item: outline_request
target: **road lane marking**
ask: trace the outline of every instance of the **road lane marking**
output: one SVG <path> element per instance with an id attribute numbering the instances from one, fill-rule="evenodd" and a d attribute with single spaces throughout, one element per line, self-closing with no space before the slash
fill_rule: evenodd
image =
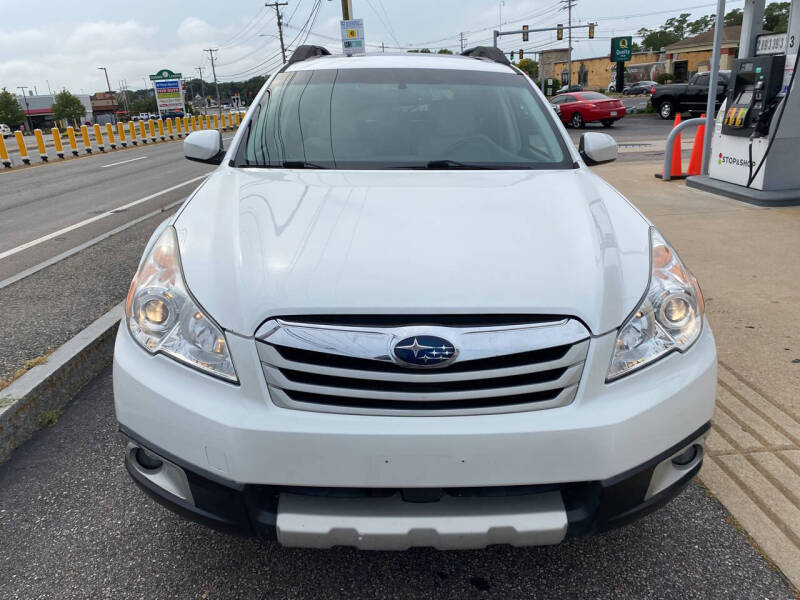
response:
<path id="1" fill-rule="evenodd" d="M 207 174 L 204 174 L 165 189 L 145 197 L 84 220 L 16 247 L 0 253 L 0 260 L 4 259 L 15 254 L 69 232 L 105 218 L 115 214 L 119 211 L 138 205 L 207 177 Z"/>
<path id="2" fill-rule="evenodd" d="M 182 199 L 171 203 L 159 209 L 155 210 L 113 229 L 42 262 L 5 279 L 0 282 L 0 290 L 33 274 L 59 262 L 115 235 L 155 216 L 169 211 L 183 203 L 186 200 Z"/>
<path id="3" fill-rule="evenodd" d="M 104 165 L 103 165 L 99 168 L 106 168 L 115 166 L 132 162 L 140 160 L 145 159 L 148 157 L 146 156 L 143 156 L 139 157 L 123 161 L 113 163 Z"/>

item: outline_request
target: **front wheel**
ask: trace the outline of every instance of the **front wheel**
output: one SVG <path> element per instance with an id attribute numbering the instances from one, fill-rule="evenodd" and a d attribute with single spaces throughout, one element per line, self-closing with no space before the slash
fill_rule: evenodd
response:
<path id="1" fill-rule="evenodd" d="M 580 129 L 585 127 L 585 122 L 582 116 L 579 112 L 575 112 L 571 117 L 570 122 L 574 128 Z"/>
<path id="2" fill-rule="evenodd" d="M 658 110 L 659 114 L 662 119 L 669 119 L 673 117 L 675 112 L 675 108 L 671 100 L 664 100 L 660 105 Z"/>

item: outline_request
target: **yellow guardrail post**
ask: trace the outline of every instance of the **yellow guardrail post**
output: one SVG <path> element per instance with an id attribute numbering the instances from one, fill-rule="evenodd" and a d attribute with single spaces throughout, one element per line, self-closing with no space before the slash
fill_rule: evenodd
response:
<path id="1" fill-rule="evenodd" d="M 87 154 L 92 154 L 92 149 L 89 136 L 88 128 L 85 124 L 80 127 L 82 140 L 84 145 L 84 149 Z"/>
<path id="2" fill-rule="evenodd" d="M 154 122 L 151 118 L 148 122 L 149 133 L 150 135 L 151 141 L 156 142 L 156 137 L 155 126 Z"/>
<path id="3" fill-rule="evenodd" d="M 24 164 L 30 164 L 30 158 L 28 157 L 28 153 L 22 133 L 19 131 L 15 131 L 15 137 L 21 158 Z"/>
<path id="4" fill-rule="evenodd" d="M 191 118 L 190 123 L 191 121 L 191 128 L 193 132 L 198 130 L 197 125 L 197 120 L 196 116 L 193 115 Z"/>
<path id="5" fill-rule="evenodd" d="M 139 133 L 143 144 L 147 144 L 148 143 L 146 127 L 144 120 L 140 120 L 139 123 Z"/>
<path id="6" fill-rule="evenodd" d="M 11 168 L 12 164 L 8 154 L 6 146 L 5 141 L 2 135 L 0 135 L 0 160 L 5 168 Z"/>
<path id="7" fill-rule="evenodd" d="M 168 118 L 166 119 L 168 134 L 171 140 L 175 138 L 173 124 L 172 118 Z"/>
<path id="8" fill-rule="evenodd" d="M 161 140 L 164 141 L 165 139 L 164 123 L 162 117 L 157 120 L 158 129 L 158 133 Z"/>
<path id="9" fill-rule="evenodd" d="M 213 119 L 214 125 L 214 129 L 219 129 L 219 116 L 216 114 L 214 114 Z"/>
<path id="10" fill-rule="evenodd" d="M 102 136 L 101 128 L 99 124 L 94 124 L 93 129 L 95 136 L 95 141 L 98 148 L 101 152 L 105 152 L 105 147 Z"/>
<path id="11" fill-rule="evenodd" d="M 68 126 L 66 130 L 67 131 L 68 139 L 71 151 L 74 156 L 78 156 L 79 152 L 77 147 L 77 143 L 74 128 L 73 126 Z"/>
<path id="12" fill-rule="evenodd" d="M 58 158 L 64 159 L 64 154 L 60 132 L 58 128 L 52 128 L 51 132 L 52 134 L 54 145 Z"/>
<path id="13" fill-rule="evenodd" d="M 210 115 L 206 115 L 205 118 L 205 129 L 212 129 L 211 124 L 211 119 Z"/>
<path id="14" fill-rule="evenodd" d="M 48 157 L 43 136 L 41 130 L 37 128 L 34 130 L 34 134 L 38 150 L 40 157 L 43 162 L 48 162 Z"/>
<path id="15" fill-rule="evenodd" d="M 179 139 L 183 137 L 182 134 L 182 123 L 183 119 L 179 117 L 175 117 L 175 122 L 176 134 Z"/>
<path id="16" fill-rule="evenodd" d="M 106 123 L 106 137 L 110 146 L 112 150 L 116 149 L 116 144 L 113 127 L 110 123 Z"/>
<path id="17" fill-rule="evenodd" d="M 124 123 L 119 121 L 117 124 L 117 130 L 121 145 L 124 149 L 127 145 L 126 137 Z"/>
<path id="18" fill-rule="evenodd" d="M 182 122 L 184 134 L 188 135 L 190 130 L 189 125 L 189 118 L 186 116 L 179 120 Z"/>
<path id="19" fill-rule="evenodd" d="M 138 145 L 137 137 L 136 126 L 134 121 L 130 121 L 129 124 L 129 131 L 131 139 L 131 141 L 134 146 Z"/>

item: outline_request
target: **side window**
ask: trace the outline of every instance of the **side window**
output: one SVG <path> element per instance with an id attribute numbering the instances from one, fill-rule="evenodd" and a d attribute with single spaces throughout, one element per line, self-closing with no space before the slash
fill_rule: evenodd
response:
<path id="1" fill-rule="evenodd" d="M 709 75 L 707 74 L 702 74 L 697 76 L 695 81 L 695 85 L 701 86 L 705 86 L 709 85 Z"/>
<path id="2" fill-rule="evenodd" d="M 558 96 L 556 97 L 551 99 L 550 102 L 552 104 L 560 104 L 564 102 L 564 97 L 562 96 Z"/>

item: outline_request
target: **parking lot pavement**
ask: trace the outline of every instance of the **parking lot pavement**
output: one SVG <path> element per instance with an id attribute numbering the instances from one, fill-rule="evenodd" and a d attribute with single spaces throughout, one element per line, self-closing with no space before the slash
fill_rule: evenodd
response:
<path id="1" fill-rule="evenodd" d="M 318 551 L 283 548 L 276 544 L 230 537 L 183 520 L 149 499 L 131 482 L 122 464 L 124 444 L 117 433 L 113 412 L 110 371 L 106 371 L 79 394 L 55 426 L 40 432 L 0 467 L 0 597 L 4 600 L 42 598 L 212 598 L 388 597 L 621 598 L 786 599 L 796 597 L 787 583 L 729 522 L 727 512 L 695 483 L 666 508 L 620 530 L 551 547 L 527 548 L 495 547 L 480 551 L 452 552 L 418 549 L 400 553 L 366 552 L 346 548 Z"/>

